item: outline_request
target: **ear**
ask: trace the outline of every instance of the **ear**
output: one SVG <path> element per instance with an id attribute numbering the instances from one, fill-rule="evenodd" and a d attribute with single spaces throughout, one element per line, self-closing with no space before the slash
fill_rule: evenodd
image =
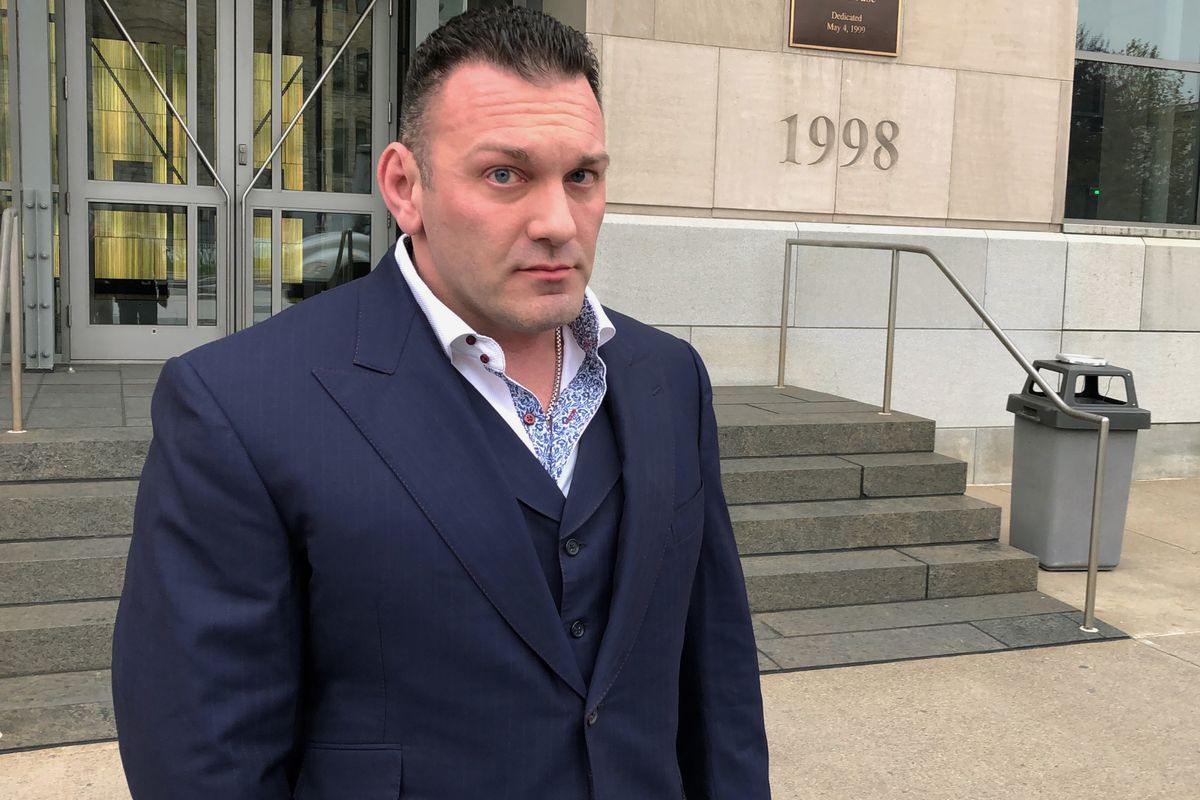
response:
<path id="1" fill-rule="evenodd" d="M 422 214 L 423 189 L 420 174 L 414 154 L 403 143 L 393 142 L 386 147 L 379 160 L 377 168 L 377 181 L 384 201 L 401 231 L 410 235 L 419 234 L 423 231 Z"/>

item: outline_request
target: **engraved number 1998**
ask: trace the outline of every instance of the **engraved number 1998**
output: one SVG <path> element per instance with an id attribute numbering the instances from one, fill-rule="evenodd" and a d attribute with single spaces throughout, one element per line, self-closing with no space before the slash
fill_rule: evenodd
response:
<path id="1" fill-rule="evenodd" d="M 899 153 L 895 143 L 901 128 L 895 121 L 885 119 L 875 125 L 875 139 L 878 145 L 874 150 L 871 161 L 878 170 L 886 171 L 895 166 L 899 158 Z M 821 150 L 820 155 L 808 165 L 821 164 L 837 147 L 836 126 L 831 118 L 822 115 L 813 119 L 809 126 L 809 141 Z M 842 129 L 841 136 L 842 143 L 855 153 L 842 167 L 854 166 L 866 153 L 870 147 L 867 123 L 861 119 L 853 118 L 846 122 Z M 785 159 L 780 163 L 802 164 L 797 157 L 799 134 L 799 118 L 796 113 L 782 120 L 787 127 Z"/>

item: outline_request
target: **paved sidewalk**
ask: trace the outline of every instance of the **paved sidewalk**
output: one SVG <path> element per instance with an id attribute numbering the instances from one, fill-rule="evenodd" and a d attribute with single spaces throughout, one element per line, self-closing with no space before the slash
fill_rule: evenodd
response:
<path id="1" fill-rule="evenodd" d="M 29 430 L 72 428 L 145 427 L 150 425 L 150 400 L 161 370 L 161 364 L 112 364 L 108 365 L 78 365 L 69 369 L 62 368 L 50 373 L 23 373 L 22 381 L 24 425 Z M 5 366 L 0 377 L 0 423 L 7 432 L 12 422 L 12 391 L 9 369 Z"/>
<path id="2" fill-rule="evenodd" d="M 1135 637 L 1130 640 L 763 677 L 763 685 L 772 755 L 772 782 L 776 800 L 923 798 L 940 800 L 1191 800 L 1200 785 L 1200 504 L 1200 480 L 1138 482 L 1132 488 L 1121 566 L 1099 576 L 1096 614 Z M 1039 590 L 1078 607 L 1084 603 L 1085 575 L 1042 571 Z M 1007 541 L 1008 487 L 971 487 L 967 493 L 1001 505 L 1005 512 L 1002 541 Z"/>
<path id="3" fill-rule="evenodd" d="M 1200 586 L 1200 480 L 1141 482 L 1133 487 L 1122 564 L 1113 572 L 1100 574 L 1098 615 L 1136 637 L 1131 640 L 763 676 L 775 800 L 843 800 L 907 798 L 941 800 L 1190 800 L 1200 782 Z M 0 796 L 6 800 L 127 800 L 115 743 L 0 755 Z M 1077 606 L 1083 602 L 1083 575 L 1041 572 L 1041 591 Z M 1008 493 L 1005 487 L 971 487 L 969 493 L 1007 506 Z"/>

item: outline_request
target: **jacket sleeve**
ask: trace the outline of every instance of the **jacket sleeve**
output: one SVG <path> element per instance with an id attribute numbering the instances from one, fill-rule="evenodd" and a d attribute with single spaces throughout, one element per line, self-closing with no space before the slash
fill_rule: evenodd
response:
<path id="1" fill-rule="evenodd" d="M 113 658 L 113 696 L 121 754 L 133 800 L 281 800 L 291 797 L 287 772 L 295 743 L 301 657 L 302 603 L 292 551 L 284 525 L 238 434 L 198 373 L 183 359 L 172 359 L 164 368 L 152 402 L 154 436 L 141 478 L 125 582 L 116 622 Z"/>
<path id="2" fill-rule="evenodd" d="M 681 666 L 677 754 L 687 800 L 768 800 L 770 794 L 767 750 L 757 656 L 743 575 L 721 482 L 718 443 L 710 380 L 698 354 L 692 351 L 700 383 L 700 456 L 705 495 L 705 518 L 702 543 L 690 601 Z"/>

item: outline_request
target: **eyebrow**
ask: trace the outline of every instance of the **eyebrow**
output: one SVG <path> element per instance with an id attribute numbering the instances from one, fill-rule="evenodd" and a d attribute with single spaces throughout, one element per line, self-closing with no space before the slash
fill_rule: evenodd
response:
<path id="1" fill-rule="evenodd" d="M 586 155 L 580 159 L 580 166 L 588 167 L 602 165 L 607 165 L 610 161 L 610 156 L 604 151 L 598 153 Z"/>
<path id="2" fill-rule="evenodd" d="M 498 153 L 519 164 L 529 164 L 532 160 L 527 150 L 520 148 L 488 143 L 484 143 L 473 147 L 468 156 L 483 152 L 493 152 Z M 601 151 L 596 153 L 586 154 L 579 159 L 579 167 L 590 167 L 600 165 L 606 165 L 611 161 L 608 152 Z"/>
<path id="3" fill-rule="evenodd" d="M 485 152 L 494 152 L 499 153 L 514 161 L 526 164 L 532 161 L 526 149 L 505 146 L 496 144 L 483 143 L 472 148 L 468 155 L 472 156 L 478 153 Z"/>

